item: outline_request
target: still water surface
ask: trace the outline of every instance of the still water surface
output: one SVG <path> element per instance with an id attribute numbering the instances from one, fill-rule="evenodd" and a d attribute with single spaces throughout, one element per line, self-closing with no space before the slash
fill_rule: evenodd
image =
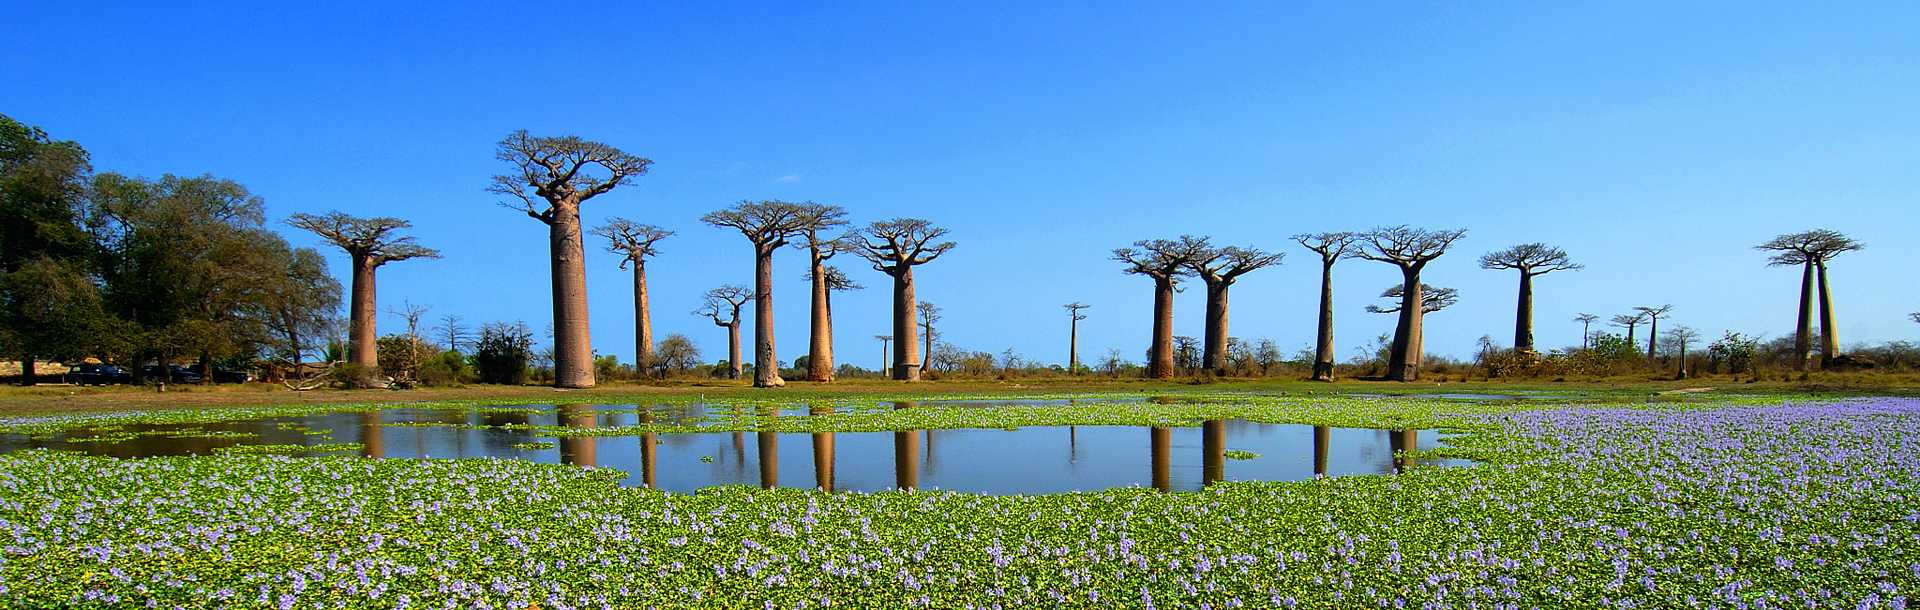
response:
<path id="1" fill-rule="evenodd" d="M 707 415 L 699 404 L 651 408 L 577 405 L 542 408 L 541 412 L 484 412 L 437 409 L 399 409 L 243 420 L 197 425 L 137 425 L 118 430 L 141 435 L 121 440 L 85 440 L 99 431 L 79 429 L 48 437 L 0 436 L 0 452 L 43 447 L 122 457 L 203 454 L 234 445 L 360 443 L 363 456 L 386 458 L 451 458 L 496 457 L 617 469 L 630 473 L 623 483 L 679 492 L 730 484 L 865 491 L 899 488 L 937 489 L 996 494 L 1068 492 L 1130 487 L 1193 491 L 1211 482 L 1300 480 L 1319 475 L 1391 474 L 1410 464 L 1395 453 L 1407 448 L 1434 449 L 1442 444 L 1436 431 L 1363 429 L 1214 420 L 1198 427 L 1082 426 L 821 433 L 731 432 L 545 437 L 507 425 L 556 425 L 581 428 L 624 426 L 646 422 L 695 421 Z M 241 434 L 230 438 L 168 437 L 169 432 Z M 1259 454 L 1251 459 L 1228 459 L 1228 451 Z M 539 440 L 554 444 L 549 449 L 523 446 Z M 1438 465 L 1464 465 L 1460 460 L 1435 460 Z"/>

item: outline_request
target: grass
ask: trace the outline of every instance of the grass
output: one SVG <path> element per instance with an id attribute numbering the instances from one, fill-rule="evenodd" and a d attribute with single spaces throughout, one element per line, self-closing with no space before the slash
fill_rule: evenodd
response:
<path id="1" fill-rule="evenodd" d="M 1318 403 L 1350 414 L 1313 416 L 1312 402 L 1219 395 L 1220 403 L 1103 403 L 1091 411 L 1140 417 L 1122 405 L 1196 415 L 1206 408 L 1358 420 L 1380 427 L 1443 419 L 1462 431 L 1448 451 L 1480 462 L 1469 468 L 1416 467 L 1401 475 L 1325 478 L 1293 483 L 1224 483 L 1199 492 L 1166 494 L 1139 489 L 1037 496 L 990 496 L 937 492 L 836 493 L 728 487 L 681 495 L 617 486 L 618 473 L 508 460 L 406 460 L 258 455 L 116 459 L 35 450 L 0 457 L 0 608 L 70 606 L 395 607 L 708 607 L 727 608 L 1232 607 L 1905 607 L 1920 574 L 1920 401 L 1894 398 L 1819 404 L 1756 396 L 1737 401 L 1693 399 L 1623 406 L 1353 398 Z M 1036 416 L 1017 409 L 992 421 L 1025 421 Z"/>

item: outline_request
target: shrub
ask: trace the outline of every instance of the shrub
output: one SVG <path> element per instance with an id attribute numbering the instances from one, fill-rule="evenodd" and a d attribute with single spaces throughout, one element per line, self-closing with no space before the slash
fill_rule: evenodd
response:
<path id="1" fill-rule="evenodd" d="M 474 363 L 479 381 L 485 383 L 517 385 L 526 383 L 529 378 L 532 353 L 532 334 L 524 323 L 507 324 L 503 323 L 491 323 L 484 326 L 475 345 Z"/>

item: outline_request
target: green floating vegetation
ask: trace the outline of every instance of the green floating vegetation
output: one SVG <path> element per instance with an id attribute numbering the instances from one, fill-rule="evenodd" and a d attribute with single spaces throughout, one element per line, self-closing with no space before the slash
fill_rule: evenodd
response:
<path id="1" fill-rule="evenodd" d="M 541 450 L 552 449 L 556 447 L 556 443 L 547 441 L 534 441 L 532 442 L 525 442 L 515 443 L 511 446 L 516 449 L 525 450 Z"/>
<path id="2" fill-rule="evenodd" d="M 1893 399 L 1826 404 L 1694 405 L 1683 408 L 1514 409 L 1451 415 L 1398 399 L 1380 418 L 1461 422 L 1450 443 L 1481 462 L 1471 467 L 1413 467 L 1398 475 L 1320 478 L 1295 482 L 1226 482 L 1183 494 L 1134 489 L 1048 495 L 993 496 L 942 492 L 831 493 L 732 486 L 679 495 L 619 486 L 620 472 L 500 459 L 406 460 L 232 454 L 126 460 L 36 450 L 0 456 L 0 536 L 9 551 L 0 566 L 0 608 L 93 607 L 235 607 L 1086 608 L 1467 608 L 1903 607 L 1915 594 L 1920 544 L 1920 400 Z"/>
<path id="3" fill-rule="evenodd" d="M 1261 457 L 1261 454 L 1251 451 L 1232 449 L 1228 449 L 1223 452 L 1224 458 L 1234 460 L 1251 460 Z"/>
<path id="4" fill-rule="evenodd" d="M 216 454 L 259 455 L 280 455 L 350 453 L 359 453 L 365 448 L 361 443 L 330 443 L 311 445 L 285 444 L 247 444 L 216 448 L 211 451 Z"/>

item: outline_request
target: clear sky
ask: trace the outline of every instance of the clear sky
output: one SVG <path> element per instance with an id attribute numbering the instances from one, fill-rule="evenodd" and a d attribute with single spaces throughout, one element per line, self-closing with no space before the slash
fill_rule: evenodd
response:
<path id="1" fill-rule="evenodd" d="M 545 228 L 485 193 L 496 141 L 514 129 L 594 138 L 656 160 L 651 173 L 583 208 L 590 225 L 615 214 L 677 230 L 650 267 L 657 332 L 691 335 L 709 360 L 725 356 L 723 331 L 688 314 L 709 286 L 751 282 L 751 250 L 737 233 L 699 224 L 699 215 L 743 199 L 811 200 L 845 206 L 858 221 L 914 215 L 951 227 L 959 248 L 918 271 L 919 295 L 946 308 L 945 336 L 963 347 L 1065 362 L 1066 301 L 1092 303 L 1082 330 L 1083 359 L 1116 347 L 1138 362 L 1149 338 L 1151 282 L 1123 274 L 1108 252 L 1134 240 L 1191 233 L 1290 253 L 1283 266 L 1246 275 L 1233 292 L 1232 335 L 1274 339 L 1288 353 L 1312 341 L 1318 265 L 1286 235 L 1397 224 L 1470 229 L 1467 240 L 1428 269 L 1427 283 L 1460 288 L 1459 304 L 1428 319 L 1429 350 L 1466 356 L 1483 333 L 1510 342 L 1515 276 L 1477 268 L 1479 254 L 1530 240 L 1561 245 L 1588 269 L 1545 276 L 1537 285 L 1537 333 L 1543 346 L 1578 344 L 1577 312 L 1616 315 L 1638 305 L 1676 304 L 1672 319 L 1715 337 L 1725 328 L 1774 336 L 1791 331 L 1798 273 L 1770 267 L 1750 246 L 1776 234 L 1825 226 L 1860 238 L 1868 249 L 1839 258 L 1832 270 L 1844 343 L 1914 338 L 1920 297 L 1912 272 L 1920 212 L 1920 8 L 1911 3 L 1203 3 L 832 3 L 816 6 L 697 3 L 375 4 L 266 9 L 247 2 L 158 6 L 20 1 L 0 11 L 0 111 L 87 146 L 98 169 L 141 175 L 208 173 L 241 181 L 266 200 L 271 219 L 297 245 L 319 241 L 278 224 L 293 212 L 404 216 L 445 259 L 391 264 L 379 276 L 382 308 L 409 301 L 477 321 L 521 319 L 542 330 L 551 318 Z M 889 296 L 883 274 L 840 260 L 869 289 L 836 300 L 839 359 L 877 367 Z M 588 271 L 594 347 L 631 360 L 631 284 L 613 254 L 591 250 Z M 1361 309 L 1398 276 L 1382 263 L 1347 261 L 1336 269 L 1339 357 L 1392 324 Z M 805 353 L 807 326 L 803 254 L 789 250 L 776 257 L 778 340 L 783 361 Z M 1203 292 L 1178 296 L 1176 333 L 1201 335 Z M 345 274 L 344 256 L 329 250 L 333 270 Z"/>

